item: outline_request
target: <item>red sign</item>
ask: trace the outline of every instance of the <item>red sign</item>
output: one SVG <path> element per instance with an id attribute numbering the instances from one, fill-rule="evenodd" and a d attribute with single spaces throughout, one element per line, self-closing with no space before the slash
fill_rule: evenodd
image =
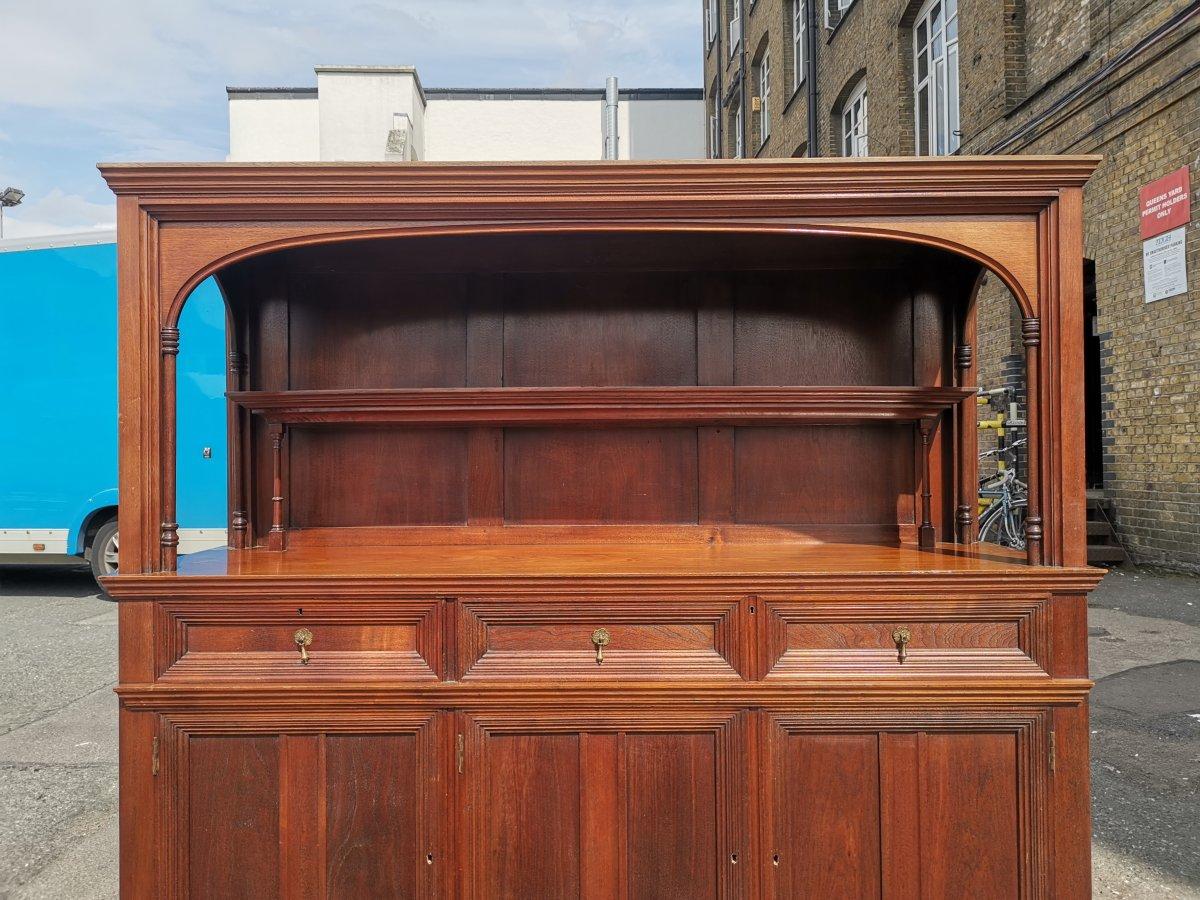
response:
<path id="1" fill-rule="evenodd" d="M 1141 238 L 1145 240 L 1186 225 L 1190 220 L 1190 187 L 1188 166 L 1185 166 L 1139 189 Z"/>

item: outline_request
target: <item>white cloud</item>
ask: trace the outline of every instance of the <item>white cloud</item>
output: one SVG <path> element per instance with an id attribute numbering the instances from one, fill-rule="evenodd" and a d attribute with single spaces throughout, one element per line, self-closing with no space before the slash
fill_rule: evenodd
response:
<path id="1" fill-rule="evenodd" d="M 19 206 L 6 210 L 4 218 L 4 238 L 25 237 L 49 234 L 58 234 L 115 227 L 115 205 L 92 202 L 77 194 L 68 194 L 56 188 L 44 196 L 28 199 Z"/>
<path id="2" fill-rule="evenodd" d="M 108 108 L 126 108 L 162 114 L 193 102 L 222 102 L 224 84 L 311 82 L 315 64 L 399 63 L 416 65 L 432 84 L 511 85 L 537 74 L 564 79 L 563 87 L 593 84 L 622 63 L 629 84 L 660 86 L 698 83 L 700 76 L 699 3 L 689 0 L 643 3 L 615 0 L 563 2 L 528 0 L 500 4 L 474 0 L 403 0 L 331 3 L 326 0 L 296 0 L 292 3 L 210 0 L 114 0 L 104 3 L 80 3 L 76 0 L 44 0 L 14 4 L 5 11 L 5 76 L 0 86 L 0 102 L 98 115 Z M 665 53 L 683 39 L 689 51 L 681 57 Z"/>
<path id="3" fill-rule="evenodd" d="M 619 75 L 623 87 L 699 86 L 702 75 L 699 0 L 515 0 L 499 4 L 486 0 L 139 0 L 41 0 L 3 2 L 4 50 L 0 94 L 1 145 L 0 180 L 14 179 L 32 195 L 6 229 L 78 230 L 112 222 L 112 207 L 89 198 L 107 197 L 93 167 L 97 160 L 220 160 L 226 156 L 228 139 L 225 86 L 302 86 L 315 84 L 315 64 L 415 64 L 427 86 L 464 87 L 601 86 L 606 75 Z"/>

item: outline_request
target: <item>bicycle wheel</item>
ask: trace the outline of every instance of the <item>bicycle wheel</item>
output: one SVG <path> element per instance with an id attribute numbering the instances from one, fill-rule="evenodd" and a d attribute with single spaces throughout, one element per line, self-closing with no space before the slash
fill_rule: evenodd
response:
<path id="1" fill-rule="evenodd" d="M 1001 524 L 1003 509 L 1003 504 L 998 501 L 990 505 L 979 518 L 979 528 L 978 539 L 981 542 L 1001 544 Z"/>
<path id="2" fill-rule="evenodd" d="M 1012 500 L 1005 512 L 1003 519 L 1004 538 L 1001 543 L 1005 546 L 1020 550 L 1026 549 L 1025 522 L 1027 499 L 1022 498 Z"/>
<path id="3" fill-rule="evenodd" d="M 994 503 L 988 508 L 980 519 L 979 532 L 979 540 L 1021 550 L 1025 549 L 1024 521 L 1027 502 L 1023 497 L 1006 502 L 1002 500 Z"/>

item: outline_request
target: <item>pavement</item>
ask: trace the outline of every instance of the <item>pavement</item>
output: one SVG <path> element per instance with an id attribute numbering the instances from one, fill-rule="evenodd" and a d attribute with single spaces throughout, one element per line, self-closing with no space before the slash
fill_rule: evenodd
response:
<path id="1" fill-rule="evenodd" d="M 101 599 L 86 570 L 0 569 L 0 898 L 94 900 L 117 897 L 117 705 L 115 700 L 117 619 L 115 605 Z M 1092 760 L 1094 828 L 1094 891 L 1096 898 L 1200 898 L 1200 578 L 1125 566 L 1110 573 L 1090 599 L 1089 640 L 1092 674 L 1098 683 L 1092 695 Z"/>

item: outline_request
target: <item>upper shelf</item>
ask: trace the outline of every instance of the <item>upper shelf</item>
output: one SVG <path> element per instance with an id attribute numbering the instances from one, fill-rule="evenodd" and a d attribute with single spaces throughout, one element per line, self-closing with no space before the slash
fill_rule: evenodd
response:
<path id="1" fill-rule="evenodd" d="M 277 424 L 368 423 L 400 423 L 418 425 L 458 425 L 621 424 L 625 425 L 692 424 L 760 425 L 802 423 L 829 423 L 878 420 L 911 421 L 935 417 L 974 394 L 974 389 L 951 387 L 865 386 L 807 387 L 618 387 L 397 389 L 229 392 L 228 397 L 235 404 Z"/>

